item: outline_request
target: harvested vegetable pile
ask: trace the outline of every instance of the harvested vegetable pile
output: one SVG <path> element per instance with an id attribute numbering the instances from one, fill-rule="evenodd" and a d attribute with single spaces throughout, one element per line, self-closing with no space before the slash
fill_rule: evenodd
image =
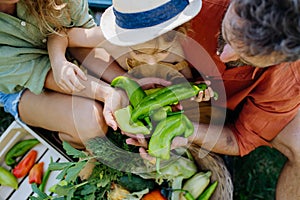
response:
<path id="1" fill-rule="evenodd" d="M 84 152 L 75 149 L 64 141 L 63 146 L 67 153 L 75 159 L 81 158 L 77 161 L 60 163 L 51 163 L 48 170 L 55 171 L 61 171 L 56 178 L 60 180 L 58 184 L 54 185 L 50 188 L 51 196 L 40 190 L 36 184 L 32 184 L 32 188 L 36 196 L 33 196 L 29 199 L 36 200 L 58 200 L 62 199 L 83 200 L 99 200 L 103 199 L 116 200 L 145 200 L 153 198 L 159 200 L 158 195 L 162 199 L 182 200 L 186 199 L 188 200 L 195 199 L 200 193 L 204 194 L 211 190 L 209 197 L 214 190 L 208 188 L 216 186 L 217 182 L 214 182 L 214 186 L 210 183 L 211 171 L 199 172 L 194 160 L 188 152 L 182 149 L 177 149 L 177 151 L 171 153 L 171 158 L 167 161 L 163 161 L 160 169 L 160 173 L 156 173 L 154 166 L 149 166 L 136 156 L 132 162 L 128 156 L 126 162 L 117 162 L 117 167 L 124 169 L 132 169 L 140 171 L 135 173 L 122 171 L 104 164 L 106 162 L 112 164 L 120 159 L 124 156 L 124 152 L 137 152 L 136 147 L 128 146 L 125 142 L 125 137 L 118 132 L 110 131 L 106 139 L 102 138 L 95 138 L 90 140 L 88 146 L 92 145 L 93 149 L 97 150 L 94 156 L 89 156 Z M 91 176 L 86 179 L 81 179 L 79 175 L 81 170 L 91 161 L 95 158 L 105 158 L 105 162 L 94 161 L 95 166 Z M 116 149 L 102 147 L 105 143 L 115 144 Z M 137 166 L 135 160 L 139 163 Z"/>
<path id="2" fill-rule="evenodd" d="M 179 136 L 187 137 L 194 133 L 194 129 L 193 124 L 181 110 L 173 111 L 172 106 L 179 103 L 181 100 L 188 99 L 195 96 L 202 90 L 208 87 L 204 84 L 200 84 L 182 83 L 162 88 L 144 91 L 137 82 L 127 77 L 121 76 L 114 79 L 111 85 L 118 88 L 125 90 L 130 101 L 130 105 L 115 112 L 116 119 L 121 130 L 129 133 L 138 134 L 142 134 L 149 137 L 149 147 L 148 152 L 151 156 L 156 158 L 156 165 L 147 160 L 143 160 L 138 151 L 138 147 L 127 145 L 125 141 L 127 137 L 118 132 L 110 131 L 105 138 L 98 137 L 91 139 L 86 143 L 86 147 L 93 156 L 89 156 L 84 153 L 73 148 L 65 142 L 64 147 L 68 154 L 76 158 L 80 158 L 78 162 L 60 163 L 54 163 L 49 166 L 51 170 L 62 170 L 58 177 L 62 181 L 51 190 L 58 196 L 50 199 L 81 199 L 140 200 L 149 200 L 153 199 L 158 200 L 178 200 L 209 199 L 219 182 L 210 183 L 211 171 L 203 171 L 199 170 L 192 156 L 188 150 L 183 148 L 177 148 L 171 151 L 171 144 L 174 137 Z M 98 161 L 94 161 L 95 167 L 91 176 L 86 181 L 79 178 L 79 173 L 91 160 L 96 158 Z M 32 187 L 39 197 L 35 199 L 46 199 L 49 197 L 40 191 L 36 187 Z"/>
<path id="3" fill-rule="evenodd" d="M 170 157 L 170 147 L 173 139 L 177 136 L 181 136 L 188 137 L 194 133 L 194 126 L 187 116 L 183 114 L 183 111 L 177 111 L 173 112 L 172 106 L 177 104 L 181 101 L 187 99 L 197 96 L 199 92 L 207 89 L 207 85 L 203 83 L 199 84 L 195 84 L 187 82 L 172 85 L 162 88 L 155 89 L 154 92 L 147 92 L 142 89 L 138 83 L 128 77 L 120 76 L 114 79 L 111 84 L 113 87 L 120 88 L 126 91 L 128 97 L 131 105 L 119 110 L 114 113 L 119 126 L 121 130 L 129 133 L 138 134 L 151 135 L 148 152 L 152 156 L 156 158 L 158 165 L 161 159 L 168 160 Z M 216 93 L 214 98 L 217 98 Z"/>

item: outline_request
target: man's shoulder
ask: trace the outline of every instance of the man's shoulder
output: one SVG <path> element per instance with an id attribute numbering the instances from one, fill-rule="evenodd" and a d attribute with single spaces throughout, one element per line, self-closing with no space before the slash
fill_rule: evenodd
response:
<path id="1" fill-rule="evenodd" d="M 276 65 L 272 67 L 268 70 L 270 74 L 271 73 L 281 77 L 285 77 L 285 79 L 287 79 L 291 78 L 296 79 L 299 84 L 300 82 L 300 60 L 296 60 L 298 61 L 291 62 L 287 62 Z M 286 77 L 286 75 L 290 75 L 290 77 Z"/>
<path id="2" fill-rule="evenodd" d="M 265 91 L 265 96 L 269 95 L 273 98 L 282 99 L 284 99 L 292 97 L 297 97 L 298 100 L 299 98 L 300 80 L 300 61 L 296 61 L 298 62 L 283 63 L 270 67 L 266 68 L 262 77 L 261 78 L 257 87 L 259 93 Z M 286 95 L 282 95 L 283 92 Z"/>
<path id="3" fill-rule="evenodd" d="M 299 85 L 300 83 L 300 60 L 290 63 L 290 67 L 289 65 L 291 71 L 292 71 L 295 77 L 295 80 L 296 78 Z"/>
<path id="4" fill-rule="evenodd" d="M 220 7 L 227 8 L 230 2 L 230 0 L 202 0 L 202 5 L 203 3 L 202 9 L 205 9 L 207 5 L 209 7 L 211 6 L 216 7 Z"/>

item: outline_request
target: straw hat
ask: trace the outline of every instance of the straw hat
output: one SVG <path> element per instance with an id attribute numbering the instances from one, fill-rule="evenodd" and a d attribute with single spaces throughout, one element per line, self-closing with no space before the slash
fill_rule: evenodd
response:
<path id="1" fill-rule="evenodd" d="M 187 22 L 197 15 L 201 9 L 202 4 L 202 0 L 113 0 L 113 5 L 106 9 L 101 18 L 101 23 L 100 25 L 105 38 L 110 42 L 116 45 L 123 46 L 131 46 L 149 41 Z"/>

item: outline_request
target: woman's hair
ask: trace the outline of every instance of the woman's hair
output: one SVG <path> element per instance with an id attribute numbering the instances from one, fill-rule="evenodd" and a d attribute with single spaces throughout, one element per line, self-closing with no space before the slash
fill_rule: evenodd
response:
<path id="1" fill-rule="evenodd" d="M 300 58 L 300 0 L 232 0 L 232 6 L 235 12 L 241 19 L 242 25 L 235 23 L 236 24 L 231 23 L 231 27 L 235 38 L 238 41 L 242 41 L 244 48 L 241 49 L 242 53 L 251 56 L 261 55 L 262 56 L 276 53 L 285 59 L 281 61 L 294 61 Z"/>
<path id="2" fill-rule="evenodd" d="M 38 22 L 38 26 L 41 32 L 42 33 L 46 35 L 53 33 L 57 33 L 58 34 L 64 32 L 65 30 L 64 26 L 62 25 L 60 21 L 63 15 L 65 17 L 70 17 L 69 15 L 69 11 L 67 3 L 66 2 L 65 4 L 63 0 L 24 0 L 26 4 L 27 8 L 27 13 L 34 16 L 37 20 Z"/>

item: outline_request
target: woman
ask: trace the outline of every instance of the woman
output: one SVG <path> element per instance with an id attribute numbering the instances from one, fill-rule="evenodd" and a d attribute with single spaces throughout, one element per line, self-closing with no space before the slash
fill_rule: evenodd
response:
<path id="1" fill-rule="evenodd" d="M 54 80 L 50 62 L 47 50 L 47 42 L 48 36 L 54 33 L 63 32 L 66 28 L 79 27 L 90 28 L 96 26 L 92 16 L 88 14 L 88 4 L 86 0 L 82 1 L 73 0 L 71 1 L 51 0 L 39 0 L 35 1 L 31 0 L 2 0 L 0 3 L 0 23 L 1 29 L 0 36 L 1 40 L 0 83 L 0 100 L 6 111 L 10 113 L 17 119 L 29 125 L 39 127 L 58 132 L 61 139 L 67 141 L 77 148 L 82 148 L 85 140 L 92 137 L 104 135 L 107 131 L 109 125 L 114 129 L 118 128 L 112 116 L 113 111 L 121 107 L 121 98 L 123 93 L 117 92 L 106 83 L 92 76 L 83 74 L 84 78 L 79 78 L 80 84 L 85 88 L 80 91 L 66 92 L 59 87 Z M 103 66 L 108 66 L 109 62 L 105 62 L 99 58 L 94 59 L 100 61 Z M 111 75 L 107 75 L 104 73 L 101 77 L 112 79 Z M 84 52 L 90 52 L 86 50 Z"/>

